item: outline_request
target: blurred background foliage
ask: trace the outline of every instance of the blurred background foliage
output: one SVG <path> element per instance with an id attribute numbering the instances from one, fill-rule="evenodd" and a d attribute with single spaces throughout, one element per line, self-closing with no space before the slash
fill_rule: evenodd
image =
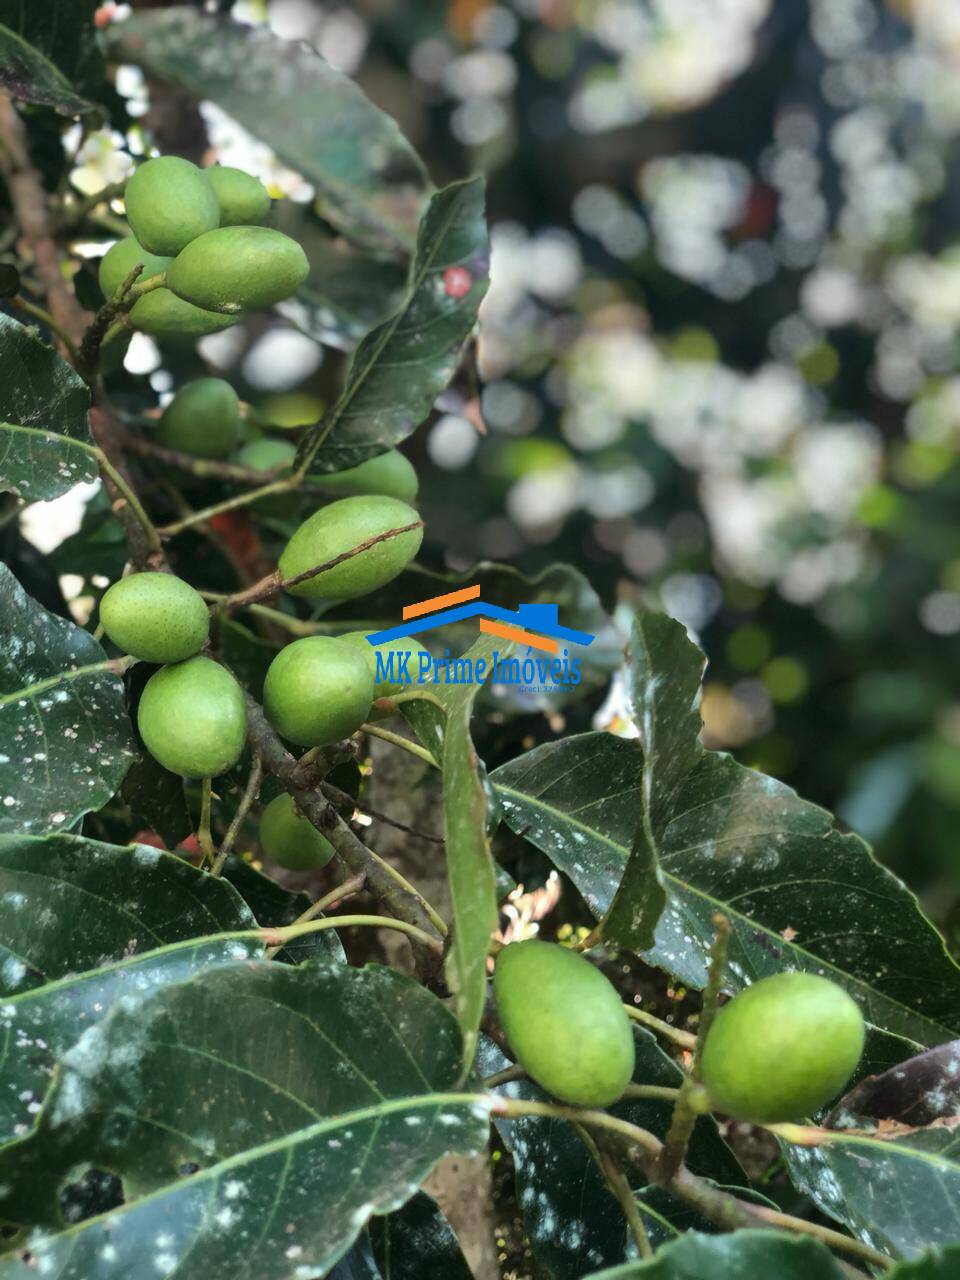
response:
<path id="1" fill-rule="evenodd" d="M 362 0 L 240 0 L 209 6 L 313 45 L 399 121 L 438 185 L 478 170 L 488 174 L 493 268 L 478 351 L 483 390 L 451 394 L 405 449 L 421 470 L 427 565 L 461 571 L 479 558 L 503 559 L 531 573 L 562 559 L 582 568 L 607 604 L 656 603 L 685 622 L 711 658 L 703 702 L 706 741 L 788 782 L 864 835 L 950 929 L 960 882 L 960 521 L 960 352 L 960 168 L 960 7 L 940 0 Z M 305 241 L 310 234 L 312 189 L 210 103 L 158 115 L 141 71 L 120 67 L 112 129 L 66 136 L 71 182 L 82 191 L 122 177 L 146 144 L 143 117 L 164 149 L 240 165 L 264 176 Z M 315 419 L 336 387 L 344 356 L 297 331 L 297 309 L 202 341 L 203 360 L 231 378 L 267 421 L 293 426 Z M 198 360 L 136 336 L 116 381 L 163 396 Z M 528 741 L 622 718 L 617 689 L 606 702 L 520 726 Z M 389 298 L 397 267 L 366 262 Z M 27 532 L 49 520 L 31 509 Z M 103 22 L 129 7 L 105 5 Z"/>

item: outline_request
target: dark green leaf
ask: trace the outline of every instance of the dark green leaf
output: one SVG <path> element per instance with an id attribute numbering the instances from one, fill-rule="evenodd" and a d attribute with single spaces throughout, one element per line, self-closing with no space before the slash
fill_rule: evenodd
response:
<path id="1" fill-rule="evenodd" d="M 133 761 L 123 781 L 121 793 L 136 819 L 143 821 L 161 837 L 168 848 L 175 848 L 193 829 L 193 823 L 187 806 L 182 778 L 166 770 L 147 752 L 141 751 Z"/>
<path id="2" fill-rule="evenodd" d="M 184 939 L 256 926 L 253 916 L 232 886 L 202 873 L 178 857 L 144 845 L 119 847 L 64 834 L 43 836 L 0 836 L 0 944 L 2 993 L 9 994 Z"/>
<path id="3" fill-rule="evenodd" d="M 0 486 L 32 501 L 52 499 L 79 483 L 97 478 L 97 464 L 90 452 L 91 444 L 88 422 L 89 392 L 80 378 L 58 354 L 15 320 L 0 312 Z"/>
<path id="4" fill-rule="evenodd" d="M 218 969 L 127 1008 L 121 1004 L 67 1054 L 34 1134 L 0 1153 L 5 1182 L 2 1217 L 16 1221 L 56 1221 L 56 1188 L 82 1160 L 120 1172 L 128 1201 L 123 1209 L 33 1241 L 31 1251 L 66 1280 L 153 1274 L 160 1256 L 166 1269 L 199 1276 L 235 1269 L 239 1239 L 248 1271 L 282 1280 L 322 1274 L 347 1250 L 371 1215 L 398 1209 L 441 1156 L 452 1151 L 473 1154 L 484 1145 L 489 1107 L 480 1096 L 449 1092 L 461 1069 L 460 1038 L 456 1024 L 439 1001 L 414 982 L 380 966 L 357 970 L 330 963 L 292 967 L 252 963 Z M 0 1277 L 17 1276 L 20 1262 L 0 1266 Z"/>
<path id="5" fill-rule="evenodd" d="M 116 792 L 132 759 L 130 728 L 121 679 L 94 637 L 73 624 L 44 610 L 24 592 L 6 566 L 0 565 L 0 832 L 66 829 L 81 815 L 100 808 Z"/>
<path id="6" fill-rule="evenodd" d="M 420 1192 L 395 1213 L 371 1220 L 370 1231 L 374 1254 L 382 1280 L 471 1280 L 472 1274 L 461 1251 L 457 1239 L 435 1201 L 425 1193 Z"/>
<path id="7" fill-rule="evenodd" d="M 484 179 L 478 178 L 449 186 L 433 196 L 421 223 L 404 299 L 398 310 L 363 339 L 353 356 L 339 398 L 325 417 L 305 434 L 300 447 L 300 459 L 312 458 L 315 471 L 337 471 L 380 453 L 408 437 L 426 417 L 456 371 L 462 345 L 476 323 L 478 308 L 488 286 L 489 244 L 484 212 Z M 464 272 L 465 293 L 450 284 L 446 273 L 452 268 Z"/>
<path id="8" fill-rule="evenodd" d="M 887 1273 L 888 1280 L 954 1280 L 955 1275 L 960 1274 L 960 1245 L 954 1245 L 941 1249 L 935 1249 L 918 1259 L 900 1263 Z"/>
<path id="9" fill-rule="evenodd" d="M 226 18 L 206 16 L 185 5 L 148 13 L 140 12 L 113 29 L 115 55 L 218 104 L 317 188 L 323 216 L 353 241 L 376 248 L 410 248 L 430 184 L 421 162 L 392 119 L 374 106 L 350 78 L 334 70 L 306 44 L 279 39 L 266 27 L 245 27 Z"/>
<path id="10" fill-rule="evenodd" d="M 655 735 L 656 756 L 647 764 L 656 805 L 651 826 L 668 899 L 647 958 L 695 988 L 703 986 L 714 912 L 723 911 L 733 922 L 728 978 L 733 990 L 777 971 L 802 969 L 831 976 L 857 998 L 873 1026 L 925 1046 L 951 1038 L 960 1028 L 960 972 L 903 884 L 875 862 L 859 837 L 839 833 L 827 812 L 798 798 L 788 787 L 698 745 L 699 716 L 694 706 L 703 659 L 677 622 L 653 613 L 640 617 L 633 657 L 638 722 Z M 639 744 L 603 734 L 588 734 L 540 747 L 494 772 L 507 823 L 543 851 L 574 881 L 597 916 L 613 908 L 611 933 L 627 947 L 645 932 L 644 904 L 649 872 L 645 857 L 638 866 L 636 887 L 626 862 L 642 806 Z M 663 766 L 674 790 L 652 779 Z"/>
<path id="11" fill-rule="evenodd" d="M 710 1236 L 692 1233 L 660 1250 L 654 1258 L 646 1262 L 635 1262 L 591 1274 L 584 1280 L 741 1280 L 827 1280 L 844 1280 L 845 1273 L 841 1263 L 835 1259 L 825 1245 L 813 1240 L 792 1237 L 774 1232 L 747 1230 L 728 1235 Z"/>
<path id="12" fill-rule="evenodd" d="M 791 1177 L 826 1213 L 845 1224 L 854 1235 L 884 1252 L 901 1257 L 913 1257 L 921 1248 L 954 1244 L 960 1239 L 960 1166 L 955 1116 L 946 1126 L 909 1131 L 902 1136 L 884 1138 L 838 1133 L 816 1148 L 782 1143 Z"/>
<path id="13" fill-rule="evenodd" d="M 66 78 L 73 93 L 94 93 L 101 85 L 104 74 L 104 64 L 98 43 L 93 19 L 100 0 L 58 0 L 54 3 L 26 3 L 22 0 L 0 0 L 0 23 L 28 44 Z M 90 103 L 83 103 L 79 110 L 89 110 Z M 57 101 L 46 104 L 58 107 Z M 45 99 L 30 98 L 41 103 Z"/>
<path id="14" fill-rule="evenodd" d="M 497 1120 L 497 1127 L 512 1153 L 517 1175 L 517 1193 L 528 1238 L 538 1262 L 554 1280 L 577 1280 L 590 1269 L 623 1261 L 628 1255 L 630 1234 L 621 1207 L 611 1194 L 589 1151 L 569 1122 L 538 1117 L 525 1117 L 511 1121 Z M 743 1187 L 748 1178 L 722 1140 L 712 1117 L 701 1117 L 695 1128 L 686 1163 L 694 1172 L 713 1181 Z M 635 1028 L 637 1055 L 634 1083 L 678 1086 L 682 1072 L 647 1032 Z M 670 1223 L 679 1206 L 647 1183 L 634 1169 L 629 1175 L 653 1240 L 676 1234 Z M 664 1137 L 669 1126 L 672 1109 L 667 1101 L 629 1100 L 612 1107 L 612 1114 Z M 521 1081 L 499 1086 L 495 1092 L 514 1098 L 548 1100 L 533 1082 Z M 510 1065 L 491 1041 L 483 1038 L 481 1060 L 484 1076 Z"/>

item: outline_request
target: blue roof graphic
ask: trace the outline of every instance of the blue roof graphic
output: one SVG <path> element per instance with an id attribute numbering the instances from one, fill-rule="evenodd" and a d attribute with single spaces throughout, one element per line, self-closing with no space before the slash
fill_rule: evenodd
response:
<path id="1" fill-rule="evenodd" d="M 406 621 L 394 627 L 367 634 L 368 641 L 374 645 L 409 636 L 457 621 L 481 615 L 567 642 L 588 645 L 596 638 L 592 634 L 561 626 L 558 622 L 558 607 L 556 603 L 534 604 L 523 604 L 515 611 L 489 604 L 481 600 L 475 600 L 466 604 Z"/>

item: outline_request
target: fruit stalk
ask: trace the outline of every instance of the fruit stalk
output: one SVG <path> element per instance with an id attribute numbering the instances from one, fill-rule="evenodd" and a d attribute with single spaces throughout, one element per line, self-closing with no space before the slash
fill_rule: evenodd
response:
<path id="1" fill-rule="evenodd" d="M 211 869 L 211 875 L 217 877 L 221 874 L 226 861 L 233 847 L 240 828 L 251 806 L 259 793 L 263 772 L 262 764 L 259 756 L 254 753 L 254 760 L 242 798 L 222 842 Z"/>
<path id="2" fill-rule="evenodd" d="M 690 1075 L 684 1079 L 679 1096 L 675 1104 L 670 1126 L 656 1168 L 656 1180 L 666 1187 L 673 1181 L 681 1167 L 698 1117 L 706 1111 L 704 1090 L 700 1082 L 703 1045 L 717 1011 L 717 1005 L 723 981 L 731 926 L 728 918 L 718 912 L 712 919 L 716 931 L 711 948 L 707 984 L 705 989 Z"/>

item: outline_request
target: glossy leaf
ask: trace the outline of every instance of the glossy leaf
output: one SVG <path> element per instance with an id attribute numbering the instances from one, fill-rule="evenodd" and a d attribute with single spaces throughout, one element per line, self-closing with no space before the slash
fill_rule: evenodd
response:
<path id="1" fill-rule="evenodd" d="M 821 1242 L 768 1231 L 745 1230 L 728 1235 L 715 1236 L 692 1233 L 660 1250 L 652 1260 L 634 1262 L 591 1274 L 583 1280 L 735 1280 L 761 1280 L 843 1280 L 845 1273 L 842 1265 Z"/>
<path id="2" fill-rule="evenodd" d="M 88 452 L 92 444 L 88 424 L 89 392 L 80 377 L 53 349 L 12 318 L 0 312 L 0 487 L 31 501 L 54 499 L 80 482 L 95 480 L 98 473 L 95 458 Z"/>
<path id="3" fill-rule="evenodd" d="M 591 1269 L 624 1261 L 629 1255 L 630 1233 L 620 1205 L 611 1194 L 589 1151 L 568 1121 L 525 1116 L 512 1121 L 496 1120 L 498 1129 L 512 1153 L 517 1177 L 517 1196 L 524 1219 L 525 1232 L 538 1263 L 553 1280 L 577 1280 Z M 697 1122 L 686 1162 L 693 1172 L 719 1183 L 744 1187 L 748 1178 L 722 1140 L 712 1117 L 703 1117 Z M 637 1169 L 629 1174 L 651 1239 L 655 1242 L 676 1234 L 669 1220 L 683 1209 L 658 1189 L 647 1185 Z M 678 1086 L 682 1072 L 647 1032 L 637 1028 L 635 1034 L 637 1053 L 634 1083 Z M 628 1100 L 611 1107 L 612 1114 L 664 1137 L 670 1122 L 672 1106 L 664 1101 Z M 498 1087 L 494 1092 L 515 1098 L 546 1100 L 546 1094 L 530 1081 L 518 1081 Z M 485 1076 L 510 1064 L 490 1040 L 483 1038 L 480 1065 Z"/>
<path id="4" fill-rule="evenodd" d="M 484 179 L 477 178 L 449 186 L 433 196 L 421 222 L 403 302 L 390 318 L 368 333 L 354 353 L 339 398 L 320 422 L 306 432 L 300 446 L 299 459 L 311 458 L 314 471 L 340 470 L 386 450 L 409 436 L 423 421 L 455 373 L 463 343 L 476 323 L 477 312 L 488 285 L 489 243 L 484 211 Z"/>
<path id="5" fill-rule="evenodd" d="M 34 1237 L 28 1244 L 34 1256 L 66 1278 L 94 1280 L 148 1273 L 161 1247 L 167 1272 L 188 1262 L 190 1275 L 214 1275 L 235 1263 L 237 1240 L 244 1240 L 244 1264 L 264 1280 L 290 1280 L 325 1272 L 346 1251 L 371 1215 L 399 1208 L 442 1154 L 477 1152 L 486 1136 L 487 1106 L 479 1096 L 448 1092 L 460 1069 L 460 1039 L 456 1023 L 437 1000 L 411 980 L 378 966 L 357 970 L 330 963 L 292 967 L 261 962 L 214 970 L 128 1008 L 119 1006 L 68 1053 L 34 1134 L 0 1153 L 5 1183 L 0 1213 L 13 1221 L 56 1221 L 56 1188 L 79 1160 L 117 1169 L 125 1182 L 126 1207 L 61 1232 Z M 27 1274 L 18 1260 L 0 1266 L 0 1277 Z"/>
<path id="6" fill-rule="evenodd" d="M 472 1274 L 461 1251 L 456 1236 L 434 1200 L 424 1192 L 420 1192 L 390 1216 L 371 1219 L 370 1234 L 374 1255 L 382 1280 L 471 1280 Z"/>
<path id="7" fill-rule="evenodd" d="M 203 935 L 256 927 L 254 917 L 232 885 L 204 874 L 180 858 L 143 845 L 120 847 L 65 834 L 33 837 L 13 835 L 0 836 L 0 967 L 2 994 L 9 995 L 171 943 Z"/>
<path id="8" fill-rule="evenodd" d="M 960 1148 L 957 1136 L 957 1121 L 955 1116 L 948 1123 L 884 1138 L 847 1134 L 835 1136 L 821 1146 L 810 1147 L 782 1144 L 791 1178 L 828 1215 L 843 1223 L 858 1238 L 895 1257 L 912 1257 L 925 1247 L 954 1245 L 960 1238 Z"/>
<path id="9" fill-rule="evenodd" d="M 114 51 L 119 60 L 138 63 L 156 76 L 179 85 L 220 106 L 316 187 L 323 216 L 356 243 L 379 248 L 410 249 L 430 185 L 421 161 L 392 119 L 375 107 L 350 78 L 334 70 L 305 43 L 281 40 L 266 27 L 249 27 L 181 5 L 159 12 L 137 13 L 114 29 Z"/>
<path id="10" fill-rule="evenodd" d="M 668 899 L 646 957 L 694 988 L 703 986 L 714 912 L 725 912 L 733 924 L 727 979 L 735 991 L 760 977 L 791 968 L 829 975 L 859 1000 L 869 1023 L 923 1046 L 949 1039 L 960 1027 L 960 971 L 902 883 L 875 861 L 859 837 L 840 833 L 827 812 L 800 799 L 789 787 L 699 746 L 699 716 L 695 704 L 704 659 L 678 623 L 662 615 L 644 614 L 638 619 L 633 646 L 634 701 L 655 755 L 641 762 L 649 778 L 648 839 L 652 839 Z M 602 734 L 588 734 L 538 748 L 493 773 L 508 825 L 543 850 L 574 881 L 597 916 L 607 913 L 607 935 L 629 948 L 643 943 L 649 922 L 646 915 L 651 869 L 647 848 L 629 868 L 628 859 L 642 809 L 640 744 Z"/>
<path id="11" fill-rule="evenodd" d="M 7 567 L 0 564 L 0 833 L 12 831 L 31 833 L 68 828 L 80 815 L 101 808 L 117 790 L 133 757 L 129 718 L 125 707 L 123 685 L 116 668 L 93 637 L 69 621 L 47 612 L 24 592 Z"/>
<path id="12" fill-rule="evenodd" d="M 840 1100 L 830 1121 L 830 1127 L 862 1127 L 861 1118 L 886 1119 L 914 1126 L 923 1126 L 960 1114 L 960 1040 L 954 1040 L 899 1062 L 878 1074 L 872 1073 L 862 1080 Z"/>

